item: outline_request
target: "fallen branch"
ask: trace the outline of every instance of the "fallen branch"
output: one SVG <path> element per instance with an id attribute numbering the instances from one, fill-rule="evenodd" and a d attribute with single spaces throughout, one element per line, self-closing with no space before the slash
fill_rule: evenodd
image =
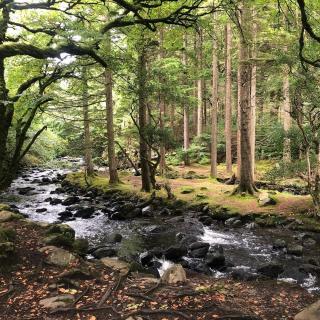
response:
<path id="1" fill-rule="evenodd" d="M 156 282 L 158 283 L 143 293 L 146 294 L 144 295 L 152 293 L 158 289 L 162 284 L 160 280 L 159 282 Z"/>
<path id="2" fill-rule="evenodd" d="M 174 316 L 179 316 L 185 319 L 189 320 L 193 319 L 185 313 L 179 311 L 171 310 L 155 310 L 145 309 L 141 309 L 127 314 L 123 316 L 123 319 L 128 319 L 126 318 L 132 317 L 138 315 L 155 315 L 164 314 Z"/>
<path id="3" fill-rule="evenodd" d="M 84 295 L 87 295 L 85 294 L 89 291 L 89 287 L 86 287 L 86 288 L 76 299 L 73 303 L 74 306 L 81 300 Z"/>
<path id="4" fill-rule="evenodd" d="M 104 307 L 84 307 L 78 308 L 74 307 L 60 308 L 55 309 L 50 312 L 50 314 L 54 314 L 68 312 L 74 312 L 78 313 L 83 312 L 89 312 L 105 310 L 109 310 L 111 309 L 114 313 L 119 314 L 119 312 L 112 306 L 106 306 Z"/>
<path id="5" fill-rule="evenodd" d="M 135 292 L 129 292 L 124 294 L 130 297 L 138 298 L 149 301 L 154 301 L 154 299 L 145 295 L 141 293 Z"/>

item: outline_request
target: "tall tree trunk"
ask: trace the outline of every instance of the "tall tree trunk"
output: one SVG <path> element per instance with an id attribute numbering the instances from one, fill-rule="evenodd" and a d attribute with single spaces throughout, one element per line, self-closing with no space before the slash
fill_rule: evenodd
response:
<path id="1" fill-rule="evenodd" d="M 84 130 L 84 156 L 86 168 L 86 172 L 88 176 L 93 175 L 94 171 L 92 159 L 92 146 L 90 134 L 90 125 L 89 112 L 89 108 L 88 83 L 87 68 L 83 66 L 82 71 L 83 90 L 82 93 L 83 112 Z"/>
<path id="2" fill-rule="evenodd" d="M 257 66 L 256 61 L 255 61 L 257 56 L 256 47 L 257 30 L 256 17 L 256 12 L 253 8 L 252 15 L 253 13 L 252 35 L 252 52 L 251 56 L 253 61 L 252 63 L 251 80 L 251 122 L 250 131 L 252 159 L 252 176 L 254 180 L 255 174 L 255 155 L 256 133 L 256 86 L 257 82 L 256 78 L 257 74 Z"/>
<path id="3" fill-rule="evenodd" d="M 198 97 L 197 120 L 197 134 L 198 138 L 203 132 L 203 87 L 204 89 L 203 80 L 203 74 L 202 76 L 203 68 L 203 55 L 202 51 L 203 39 L 203 33 L 201 27 L 199 30 L 197 48 L 197 49 L 198 70 L 199 74 L 197 83 Z"/>
<path id="4" fill-rule="evenodd" d="M 184 124 L 183 130 L 184 134 L 183 136 L 184 138 L 184 150 L 185 154 L 184 159 L 185 165 L 190 165 L 190 161 L 189 156 L 187 153 L 189 149 L 190 145 L 189 128 L 189 107 L 185 98 L 183 107 L 184 117 L 183 116 Z M 185 73 L 184 74 L 183 84 L 187 87 L 187 62 L 188 64 L 187 57 L 187 53 L 188 41 L 186 33 L 184 36 L 184 48 L 182 57 L 182 61 L 184 68 Z"/>
<path id="5" fill-rule="evenodd" d="M 232 33 L 231 24 L 227 23 L 225 30 L 225 67 L 226 73 L 225 88 L 225 130 L 226 152 L 226 168 L 227 174 L 232 175 L 232 84 L 231 55 L 232 37 Z"/>
<path id="6" fill-rule="evenodd" d="M 165 110 L 166 112 L 165 98 L 164 93 L 162 87 L 159 94 L 159 102 L 160 108 L 159 112 L 160 124 L 160 129 L 162 132 L 165 128 Z M 159 166 L 160 171 L 160 175 L 164 175 L 165 171 L 166 165 L 165 157 L 166 153 L 164 141 L 162 141 L 160 145 L 160 168 Z M 160 36 L 159 34 L 160 42 L 160 51 L 159 56 L 160 60 L 164 59 L 164 50 L 163 46 L 164 36 L 163 28 L 160 28 Z M 164 82 L 162 78 L 161 77 L 160 82 L 163 87 L 164 83 L 162 82 Z"/>
<path id="7" fill-rule="evenodd" d="M 241 85 L 240 64 L 240 57 L 241 45 L 241 41 L 239 38 L 238 49 L 238 60 L 237 81 L 237 179 L 240 180 L 241 172 L 241 133 L 240 129 L 241 121 L 241 110 L 240 106 L 241 94 Z"/>
<path id="8" fill-rule="evenodd" d="M 218 56 L 217 58 L 218 48 L 216 30 L 213 30 L 212 47 L 212 101 L 211 124 L 211 168 L 210 173 L 212 178 L 217 178 L 217 124 L 218 102 Z M 215 17 L 216 13 L 213 13 L 213 27 L 215 27 L 216 21 Z"/>
<path id="9" fill-rule="evenodd" d="M 239 187 L 234 191 L 238 193 L 246 193 L 253 194 L 257 190 L 253 182 L 252 169 L 252 156 L 250 135 L 251 115 L 250 78 L 251 78 L 250 51 L 249 39 L 250 33 L 249 27 L 250 19 L 250 9 L 247 2 L 243 0 L 241 23 L 242 31 L 240 37 L 241 44 L 240 49 L 240 112 L 241 114 L 240 123 L 241 167 Z"/>
<path id="10" fill-rule="evenodd" d="M 283 104 L 282 109 L 283 125 L 285 136 L 284 140 L 283 153 L 283 158 L 284 162 L 288 163 L 291 162 L 291 144 L 289 136 L 288 138 L 288 133 L 290 129 L 291 125 L 291 114 L 290 116 L 291 108 L 290 102 L 289 83 L 289 66 L 285 64 L 284 68 L 283 79 Z"/>
<path id="11" fill-rule="evenodd" d="M 146 86 L 146 80 L 147 75 L 146 68 L 146 59 L 144 49 L 142 49 L 142 52 L 140 52 L 138 64 L 138 92 L 139 114 L 139 135 L 140 139 L 139 141 L 140 159 L 141 169 L 142 187 L 142 191 L 149 192 L 151 191 L 151 187 L 150 170 L 148 160 L 148 143 L 147 145 L 145 134 L 147 122 L 147 111 Z"/>

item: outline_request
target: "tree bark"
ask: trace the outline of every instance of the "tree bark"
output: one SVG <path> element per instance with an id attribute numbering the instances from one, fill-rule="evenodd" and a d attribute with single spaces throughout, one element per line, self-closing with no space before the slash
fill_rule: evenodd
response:
<path id="1" fill-rule="evenodd" d="M 284 68 L 283 79 L 283 103 L 282 108 L 283 126 L 285 135 L 284 139 L 283 152 L 283 158 L 284 162 L 288 163 L 291 162 L 291 144 L 289 136 L 288 138 L 288 133 L 290 129 L 291 125 L 291 118 L 290 114 L 291 110 L 290 100 L 290 96 L 289 89 L 290 91 L 289 78 L 289 66 L 285 64 Z"/>
<path id="2" fill-rule="evenodd" d="M 203 68 L 203 55 L 202 50 L 203 40 L 203 36 L 202 29 L 200 28 L 198 36 L 197 51 L 198 72 L 199 74 L 197 82 L 198 101 L 197 114 L 197 134 L 198 138 L 203 132 L 203 87 L 204 89 L 203 80 L 203 74 L 202 76 Z"/>
<path id="3" fill-rule="evenodd" d="M 138 92 L 139 114 L 139 135 L 140 139 L 139 143 L 140 157 L 141 170 L 142 186 L 142 191 L 149 192 L 151 191 L 151 187 L 150 170 L 148 162 L 148 146 L 146 141 L 145 132 L 147 121 L 147 110 L 146 91 L 145 93 L 146 87 L 146 58 L 143 48 L 139 55 L 138 68 Z"/>
<path id="4" fill-rule="evenodd" d="M 187 152 L 188 152 L 190 146 L 189 127 L 189 107 L 185 98 L 183 107 L 184 117 L 183 116 L 184 124 L 183 130 L 184 134 L 183 136 L 184 138 L 184 150 L 185 154 L 184 158 L 184 162 L 186 166 L 190 165 L 190 161 L 189 156 Z M 187 65 L 187 53 L 188 41 L 186 33 L 184 36 L 184 48 L 182 57 L 182 61 L 184 68 L 184 76 L 183 83 L 186 87 L 187 85 L 187 69 L 186 71 Z"/>
<path id="5" fill-rule="evenodd" d="M 240 71 L 240 111 L 241 115 L 240 120 L 240 139 L 241 161 L 240 180 L 239 185 L 234 192 L 254 194 L 257 189 L 254 184 L 252 173 L 252 156 L 250 135 L 251 115 L 250 78 L 251 78 L 250 51 L 249 37 L 250 35 L 249 25 L 250 21 L 250 9 L 247 2 L 243 0 L 241 23 L 242 31 L 240 37 L 241 44 L 240 49 L 240 65 L 239 63 Z"/>
<path id="6" fill-rule="evenodd" d="M 160 130 L 163 131 L 165 130 L 165 110 L 166 112 L 165 98 L 164 93 L 162 88 L 160 89 L 159 98 L 159 102 L 160 108 L 159 112 L 160 124 Z M 166 155 L 165 144 L 163 140 L 160 144 L 160 165 L 159 167 L 160 171 L 160 175 L 164 175 L 166 166 L 165 155 Z M 160 28 L 160 33 L 159 37 L 160 43 L 160 51 L 159 56 L 160 60 L 164 60 L 164 50 L 163 46 L 164 36 L 163 28 Z M 160 82 L 162 86 L 164 85 L 162 77 L 161 76 L 160 81 Z"/>
<path id="7" fill-rule="evenodd" d="M 226 168 L 227 174 L 232 175 L 232 80 L 231 57 L 232 37 L 232 33 L 231 24 L 227 23 L 225 30 L 225 71 L 226 75 L 225 84 L 225 130 L 226 152 Z"/>
<path id="8" fill-rule="evenodd" d="M 241 85 L 240 64 L 240 60 L 241 42 L 239 38 L 238 49 L 238 60 L 237 81 L 237 179 L 240 180 L 241 172 L 241 133 L 240 129 L 241 123 L 241 110 L 240 106 L 241 94 Z"/>
<path id="9" fill-rule="evenodd" d="M 212 47 L 212 101 L 211 124 L 211 168 L 210 173 L 212 178 L 217 178 L 217 124 L 218 102 L 218 56 L 217 58 L 218 48 L 216 30 L 213 30 Z M 215 18 L 215 12 L 213 15 L 213 28 L 215 28 L 216 19 Z"/>
<path id="10" fill-rule="evenodd" d="M 83 67 L 82 72 L 82 79 L 83 83 L 82 94 L 83 112 L 84 132 L 84 156 L 86 168 L 86 174 L 90 176 L 94 175 L 94 169 L 92 159 L 92 146 L 90 134 L 90 129 L 89 108 L 88 85 L 87 80 L 88 82 L 87 71 L 87 67 Z"/>
<path id="11" fill-rule="evenodd" d="M 256 61 L 255 61 L 257 56 L 256 47 L 257 30 L 256 17 L 256 12 L 253 8 L 252 15 L 253 13 L 252 35 L 252 52 L 251 56 L 253 61 L 251 67 L 252 67 L 251 76 L 251 122 L 250 131 L 252 158 L 252 176 L 254 180 L 255 174 L 255 155 L 256 133 L 256 91 L 257 79 L 256 81 L 257 73 L 257 66 Z"/>

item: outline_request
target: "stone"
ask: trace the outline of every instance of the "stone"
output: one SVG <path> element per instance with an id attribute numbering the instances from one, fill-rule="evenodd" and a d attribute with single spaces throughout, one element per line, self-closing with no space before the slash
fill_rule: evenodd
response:
<path id="1" fill-rule="evenodd" d="M 15 248 L 14 243 L 8 241 L 6 242 L 1 242 L 0 245 L 0 259 L 4 259 L 7 258 L 15 252 Z"/>
<path id="2" fill-rule="evenodd" d="M 126 262 L 118 259 L 108 258 L 106 258 L 108 257 L 100 259 L 100 260 L 105 266 L 111 269 L 120 273 L 120 275 L 127 275 L 130 269 L 130 265 Z"/>
<path id="3" fill-rule="evenodd" d="M 219 269 L 225 266 L 225 258 L 223 254 L 223 253 L 218 252 L 214 252 L 207 255 L 205 262 L 208 266 L 215 269 Z"/>
<path id="4" fill-rule="evenodd" d="M 143 266 L 148 265 L 151 263 L 154 257 L 154 254 L 152 252 L 148 251 L 146 252 L 141 253 L 139 257 L 140 261 L 140 262 Z"/>
<path id="5" fill-rule="evenodd" d="M 234 217 L 230 218 L 225 221 L 225 224 L 226 226 L 235 227 L 241 226 L 242 224 L 241 220 L 238 219 L 240 218 Z"/>
<path id="6" fill-rule="evenodd" d="M 277 263 L 270 263 L 266 264 L 257 269 L 257 271 L 261 274 L 265 276 L 273 279 L 278 277 L 284 270 L 283 266 L 281 264 Z"/>
<path id="7" fill-rule="evenodd" d="M 180 264 L 176 264 L 165 270 L 165 271 L 161 277 L 161 282 L 167 284 L 171 284 L 184 283 L 187 281 L 186 274 L 185 270 L 183 268 Z"/>
<path id="8" fill-rule="evenodd" d="M 66 294 L 64 295 L 60 295 L 53 297 L 48 298 L 40 300 L 39 304 L 43 307 L 49 309 L 53 309 L 66 307 L 74 301 L 74 295 Z"/>
<path id="9" fill-rule="evenodd" d="M 247 270 L 239 269 L 235 269 L 231 272 L 231 276 L 234 280 L 241 281 L 252 281 L 257 279 L 257 274 L 251 272 Z"/>
<path id="10" fill-rule="evenodd" d="M 97 275 L 92 272 L 88 269 L 80 268 L 82 269 L 77 268 L 73 268 L 73 269 L 65 271 L 58 275 L 57 277 L 61 279 L 81 280 L 88 280 L 96 278 Z"/>
<path id="11" fill-rule="evenodd" d="M 175 245 L 170 247 L 164 252 L 164 254 L 165 258 L 172 261 L 179 261 L 182 257 L 186 255 L 188 251 L 186 247 L 183 245 Z"/>
<path id="12" fill-rule="evenodd" d="M 0 211 L 0 223 L 6 222 L 14 220 L 21 219 L 22 217 L 21 215 L 14 213 L 10 211 L 2 210 L 4 211 Z"/>
<path id="13" fill-rule="evenodd" d="M 87 219 L 91 218 L 95 211 L 95 208 L 93 207 L 84 207 L 79 209 L 75 212 L 74 217 L 79 217 L 83 219 Z"/>
<path id="14" fill-rule="evenodd" d="M 142 215 L 145 216 L 152 216 L 153 214 L 153 210 L 152 206 L 147 206 L 143 208 L 142 209 Z"/>
<path id="15" fill-rule="evenodd" d="M 80 255 L 81 256 L 83 256 L 87 254 L 89 246 L 89 243 L 87 239 L 81 238 L 75 239 L 72 246 L 73 247 L 73 251 Z"/>
<path id="16" fill-rule="evenodd" d="M 299 271 L 303 272 L 307 274 L 320 275 L 320 267 L 316 265 L 308 263 L 304 264 L 303 264 L 299 267 Z"/>
<path id="17" fill-rule="evenodd" d="M 29 191 L 32 191 L 36 189 L 33 187 L 26 187 L 22 188 L 17 188 L 19 194 L 22 195 L 27 195 L 31 192 Z"/>
<path id="18" fill-rule="evenodd" d="M 47 208 L 39 208 L 37 209 L 36 210 L 37 213 L 42 213 L 47 211 Z"/>
<path id="19" fill-rule="evenodd" d="M 81 199 L 77 196 L 71 196 L 69 197 L 68 197 L 64 200 L 62 202 L 63 205 L 67 206 L 75 204 L 79 202 L 80 200 Z"/>
<path id="20" fill-rule="evenodd" d="M 258 202 L 260 206 L 265 207 L 263 206 L 275 205 L 276 203 L 276 201 L 271 197 L 270 196 L 267 192 L 263 192 L 259 194 Z"/>
<path id="21" fill-rule="evenodd" d="M 54 198 L 49 201 L 50 203 L 50 205 L 55 205 L 63 203 L 62 202 L 62 200 L 57 198 Z"/>
<path id="22" fill-rule="evenodd" d="M 181 188 L 181 192 L 179 193 L 184 194 L 189 194 L 194 192 L 195 190 L 194 188 L 187 186 Z"/>
<path id="23" fill-rule="evenodd" d="M 75 231 L 69 225 L 65 224 L 53 224 L 52 226 L 51 224 L 47 231 L 47 235 L 54 234 L 62 234 L 71 239 L 72 240 L 76 239 L 75 238 Z"/>
<path id="24" fill-rule="evenodd" d="M 122 241 L 122 237 L 123 238 L 121 234 L 117 233 L 115 233 L 110 236 L 110 241 L 114 243 L 118 243 Z"/>
<path id="25" fill-rule="evenodd" d="M 73 244 L 73 240 L 66 236 L 62 234 L 51 234 L 43 238 L 43 243 L 46 245 L 50 245 L 60 247 L 71 247 Z"/>
<path id="26" fill-rule="evenodd" d="M 285 240 L 281 239 L 276 239 L 273 244 L 273 249 L 281 249 L 286 248 L 287 245 Z"/>
<path id="27" fill-rule="evenodd" d="M 318 300 L 318 301 L 312 304 L 299 313 L 294 317 L 294 320 L 319 320 L 320 318 L 320 300 Z"/>
<path id="28" fill-rule="evenodd" d="M 53 246 L 45 246 L 47 247 L 40 248 L 40 250 L 39 251 L 47 254 L 45 261 L 47 263 L 51 265 L 61 266 L 62 267 L 66 267 L 70 265 L 70 263 L 72 263 L 76 262 L 77 258 L 70 252 L 61 248 L 60 248 Z"/>
<path id="29" fill-rule="evenodd" d="M 106 257 L 112 257 L 117 255 L 117 253 L 115 249 L 111 247 L 101 247 L 92 252 L 92 256 L 93 256 L 98 259 Z"/>
<path id="30" fill-rule="evenodd" d="M 290 254 L 298 256 L 302 256 L 303 254 L 303 246 L 299 245 L 289 245 L 287 249 L 287 253 Z"/>
<path id="31" fill-rule="evenodd" d="M 189 255 L 194 258 L 203 258 L 206 256 L 209 249 L 210 245 L 209 243 L 199 242 L 193 242 L 189 247 L 189 251 L 190 249 Z"/>

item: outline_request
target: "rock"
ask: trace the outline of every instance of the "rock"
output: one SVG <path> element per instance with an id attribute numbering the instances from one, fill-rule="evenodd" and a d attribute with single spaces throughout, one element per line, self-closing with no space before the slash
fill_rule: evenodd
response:
<path id="1" fill-rule="evenodd" d="M 69 225 L 65 224 L 51 224 L 47 231 L 47 235 L 54 234 L 62 234 L 71 239 L 72 240 L 76 239 L 75 238 L 75 231 Z"/>
<path id="2" fill-rule="evenodd" d="M 84 207 L 82 208 L 77 210 L 75 214 L 74 213 L 74 217 L 79 217 L 83 219 L 87 219 L 91 218 L 95 211 L 95 208 L 93 207 Z"/>
<path id="3" fill-rule="evenodd" d="M 88 280 L 96 278 L 97 276 L 98 275 L 93 272 L 92 272 L 88 269 L 80 268 L 82 269 L 76 268 L 72 268 L 74 269 L 68 270 L 63 272 L 57 276 L 59 279 L 63 279 L 80 280 Z"/>
<path id="4" fill-rule="evenodd" d="M 318 300 L 318 301 L 309 306 L 299 313 L 294 317 L 294 320 L 319 320 L 320 318 L 320 300 Z"/>
<path id="5" fill-rule="evenodd" d="M 40 209 L 36 209 L 37 214 L 38 213 L 42 213 L 47 211 L 47 208 L 38 208 Z"/>
<path id="6" fill-rule="evenodd" d="M 62 200 L 57 198 L 53 198 L 49 200 L 50 204 L 53 205 L 61 204 L 62 202 Z"/>
<path id="7" fill-rule="evenodd" d="M 68 211 L 65 211 L 58 213 L 59 219 L 60 220 L 64 221 L 69 220 L 71 220 L 69 219 L 73 217 L 73 216 L 72 212 Z"/>
<path id="8" fill-rule="evenodd" d="M 250 230 L 252 230 L 258 228 L 258 224 L 254 222 L 253 222 L 246 224 L 246 226 L 245 227 Z"/>
<path id="9" fill-rule="evenodd" d="M 87 239 L 81 238 L 75 239 L 72 246 L 73 247 L 73 251 L 80 255 L 81 256 L 85 256 L 87 254 L 89 246 L 89 243 Z"/>
<path id="10" fill-rule="evenodd" d="M 146 252 L 144 252 L 140 254 L 139 258 L 140 262 L 143 266 L 150 265 L 150 264 L 152 261 L 154 257 L 154 254 L 152 252 L 148 251 Z"/>
<path id="11" fill-rule="evenodd" d="M 304 247 L 312 247 L 316 245 L 317 244 L 316 240 L 311 237 L 312 236 L 306 235 L 305 235 L 302 240 L 302 243 Z"/>
<path id="12" fill-rule="evenodd" d="M 184 194 L 189 194 L 194 192 L 195 190 L 194 188 L 187 186 L 181 188 L 181 192 L 179 193 Z"/>
<path id="13" fill-rule="evenodd" d="M 203 258 L 206 256 L 209 249 L 210 245 L 209 243 L 199 242 L 193 242 L 189 247 L 189 251 L 190 249 L 189 255 L 194 258 Z"/>
<path id="14" fill-rule="evenodd" d="M 166 284 L 171 284 L 184 283 L 187 281 L 186 274 L 185 270 L 183 268 L 180 264 L 176 264 L 165 270 L 161 278 L 161 282 L 165 283 Z"/>
<path id="15" fill-rule="evenodd" d="M 299 271 L 303 272 L 307 274 L 320 275 L 320 267 L 316 265 L 310 264 L 304 264 L 299 267 Z"/>
<path id="16" fill-rule="evenodd" d="M 225 258 L 223 254 L 224 253 L 216 252 L 214 253 L 207 254 L 206 260 L 205 261 L 206 265 L 207 265 L 212 268 L 216 269 L 220 269 L 225 266 Z"/>
<path id="17" fill-rule="evenodd" d="M 4 211 L 0 211 L 0 223 L 4 222 L 8 222 L 9 221 L 21 219 L 23 217 L 19 214 L 17 214 L 10 211 L 2 210 Z"/>
<path id="18" fill-rule="evenodd" d="M 276 239 L 273 244 L 273 249 L 281 249 L 286 248 L 287 245 L 285 240 L 281 239 Z"/>
<path id="19" fill-rule="evenodd" d="M 130 266 L 128 263 L 118 259 L 108 258 L 103 258 L 99 260 L 106 266 L 111 269 L 120 273 L 120 275 L 125 275 L 129 272 L 130 268 Z"/>
<path id="20" fill-rule="evenodd" d="M 258 272 L 263 275 L 270 278 L 277 278 L 284 270 L 283 266 L 281 264 L 277 263 L 269 263 L 265 265 L 264 265 L 257 269 Z"/>
<path id="21" fill-rule="evenodd" d="M 152 207 L 153 206 L 147 206 L 143 208 L 142 209 L 142 215 L 145 216 L 151 216 L 153 215 L 153 211 L 154 211 Z"/>
<path id="22" fill-rule="evenodd" d="M 175 245 L 170 247 L 165 251 L 164 255 L 166 259 L 173 261 L 178 261 L 184 256 L 187 254 L 187 249 L 185 246 L 181 245 Z"/>
<path id="23" fill-rule="evenodd" d="M 61 247 L 71 247 L 73 244 L 73 240 L 66 236 L 62 234 L 51 234 L 43 238 L 43 242 L 45 245 L 49 245 Z"/>
<path id="24" fill-rule="evenodd" d="M 66 295 L 60 295 L 53 297 L 40 300 L 39 304 L 43 307 L 49 309 L 53 309 L 66 307 L 74 301 L 74 296 L 69 294 L 64 294 Z"/>
<path id="25" fill-rule="evenodd" d="M 14 208 L 12 206 L 10 207 L 9 205 L 0 203 L 0 211 L 10 211 L 10 208 Z"/>
<path id="26" fill-rule="evenodd" d="M 118 243 L 122 241 L 122 237 L 123 238 L 121 234 L 117 233 L 115 233 L 110 236 L 110 241 L 114 243 Z"/>
<path id="27" fill-rule="evenodd" d="M 263 192 L 259 194 L 258 202 L 260 206 L 264 206 L 275 205 L 276 203 L 276 201 L 271 197 L 270 196 L 267 192 Z"/>
<path id="28" fill-rule="evenodd" d="M 77 258 L 70 252 L 61 248 L 60 248 L 53 246 L 48 246 L 41 248 L 39 251 L 47 254 L 45 261 L 45 262 L 49 264 L 58 266 L 65 267 L 69 266 L 70 263 L 72 263 L 76 262 Z"/>
<path id="29" fill-rule="evenodd" d="M 241 269 L 235 269 L 231 272 L 231 276 L 234 280 L 241 281 L 252 281 L 257 279 L 257 274 L 251 272 L 247 270 Z"/>
<path id="30" fill-rule="evenodd" d="M 110 247 L 101 247 L 92 252 L 92 255 L 96 258 L 98 259 L 106 257 L 112 257 L 117 255 L 117 253 L 115 249 Z"/>
<path id="31" fill-rule="evenodd" d="M 81 199 L 77 196 L 72 196 L 68 197 L 63 201 L 62 202 L 63 205 L 68 206 L 78 203 L 80 200 Z"/>
<path id="32" fill-rule="evenodd" d="M 36 189 L 33 187 L 26 187 L 22 188 L 17 188 L 19 194 L 22 195 L 27 195 L 31 192 L 29 191 L 32 191 Z"/>
<path id="33" fill-rule="evenodd" d="M 241 226 L 242 224 L 241 220 L 237 217 L 233 217 L 228 219 L 225 221 L 225 224 L 226 226 L 235 227 Z"/>
<path id="34" fill-rule="evenodd" d="M 290 254 L 298 256 L 302 256 L 303 254 L 303 246 L 299 245 L 289 245 L 287 249 L 287 253 Z"/>

